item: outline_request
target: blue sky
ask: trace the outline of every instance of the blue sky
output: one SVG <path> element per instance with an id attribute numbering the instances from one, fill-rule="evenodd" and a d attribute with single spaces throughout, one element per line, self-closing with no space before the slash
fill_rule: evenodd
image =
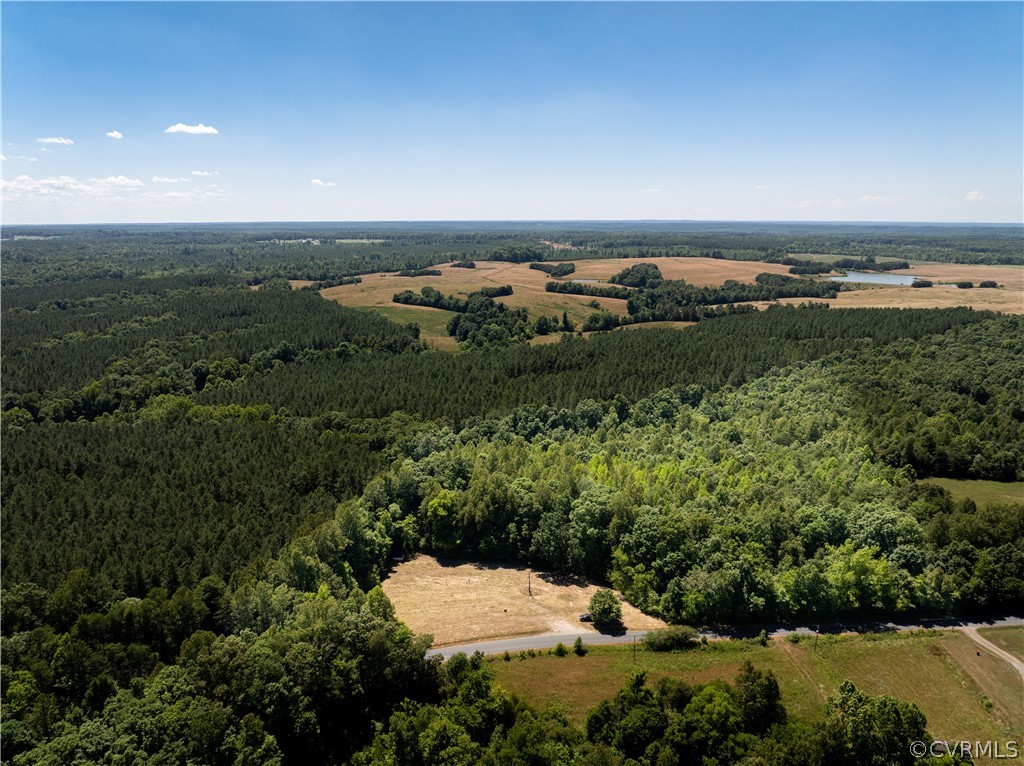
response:
<path id="1" fill-rule="evenodd" d="M 2 2 L 3 219 L 5 223 L 171 221 L 536 219 L 848 220 L 1020 222 L 1024 205 L 1024 3 L 40 3 Z"/>

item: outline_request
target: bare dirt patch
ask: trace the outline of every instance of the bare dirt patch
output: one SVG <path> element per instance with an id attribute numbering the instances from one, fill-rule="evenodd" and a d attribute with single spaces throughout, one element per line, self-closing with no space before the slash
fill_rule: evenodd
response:
<path id="1" fill-rule="evenodd" d="M 582 247 L 564 243 L 559 243 L 545 240 L 541 240 L 540 243 L 557 250 L 579 250 L 583 249 Z"/>
<path id="2" fill-rule="evenodd" d="M 577 633 L 582 635 L 595 632 L 591 624 L 579 622 L 579 615 L 587 610 L 590 599 L 599 587 L 580 578 L 571 578 L 522 567 L 481 563 L 440 561 L 430 556 L 422 555 L 399 565 L 383 583 L 383 589 L 394 604 L 397 616 L 415 632 L 433 635 L 435 647 L 508 637 L 549 633 Z M 628 630 L 645 630 L 663 627 L 664 623 L 623 602 L 623 620 Z"/>

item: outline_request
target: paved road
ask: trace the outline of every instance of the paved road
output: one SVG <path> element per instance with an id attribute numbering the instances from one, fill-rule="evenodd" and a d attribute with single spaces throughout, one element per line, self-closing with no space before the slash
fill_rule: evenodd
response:
<path id="1" fill-rule="evenodd" d="M 906 631 L 927 628 L 962 630 L 1023 673 L 1024 663 L 977 635 L 977 628 L 1000 626 L 1024 626 L 1024 616 L 1002 616 L 968 621 L 949 618 L 923 620 L 910 624 L 899 624 L 888 622 L 833 623 L 810 626 L 763 626 L 770 637 L 782 637 L 791 634 L 813 635 L 817 632 L 834 634 L 888 631 Z M 641 642 L 648 631 L 629 631 L 618 634 L 605 634 L 582 630 L 578 633 L 544 634 L 433 648 L 427 652 L 428 656 L 439 655 L 446 659 L 459 652 L 470 654 L 479 651 L 485 654 L 493 654 L 552 648 L 560 642 L 570 647 L 579 635 L 585 645 L 609 644 Z M 721 628 L 701 633 L 709 639 L 738 638 L 758 636 L 762 627 L 745 626 L 737 628 Z"/>

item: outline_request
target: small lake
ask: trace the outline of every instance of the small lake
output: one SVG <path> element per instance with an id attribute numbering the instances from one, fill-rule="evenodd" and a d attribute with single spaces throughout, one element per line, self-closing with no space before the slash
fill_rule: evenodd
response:
<path id="1" fill-rule="evenodd" d="M 895 285 L 910 285 L 915 281 L 915 276 L 904 275 L 900 275 L 884 272 L 867 272 L 847 271 L 846 276 L 828 278 L 832 281 L 841 282 L 852 282 L 871 283 Z"/>

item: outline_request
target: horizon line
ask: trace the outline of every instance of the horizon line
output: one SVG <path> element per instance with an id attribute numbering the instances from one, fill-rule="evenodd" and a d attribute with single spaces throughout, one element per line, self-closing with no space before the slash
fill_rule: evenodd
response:
<path id="1" fill-rule="evenodd" d="M 578 224 L 596 223 L 615 224 L 742 224 L 803 225 L 851 225 L 862 226 L 883 225 L 1024 227 L 1024 221 L 991 222 L 975 221 L 899 220 L 840 220 L 774 219 L 708 219 L 638 218 L 634 219 L 600 218 L 476 218 L 461 219 L 457 218 L 411 219 L 302 219 L 207 220 L 203 221 L 105 221 L 66 223 L 12 223 L 0 222 L 0 229 L 23 227 L 123 226 L 190 226 L 299 224 L 303 225 L 414 224 L 559 224 L 567 223 Z"/>

